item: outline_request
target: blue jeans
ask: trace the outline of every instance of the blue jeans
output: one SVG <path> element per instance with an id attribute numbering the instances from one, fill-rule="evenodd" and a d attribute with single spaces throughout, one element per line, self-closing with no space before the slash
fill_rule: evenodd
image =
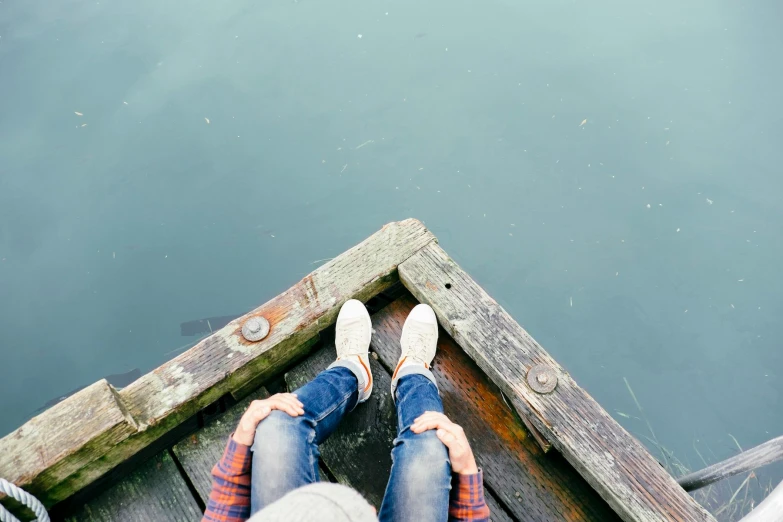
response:
<path id="1" fill-rule="evenodd" d="M 257 428 L 253 448 L 251 495 L 251 515 L 295 489 L 318 480 L 318 445 L 327 439 L 345 415 L 355 407 L 358 399 L 357 378 L 349 367 L 337 366 L 323 371 L 312 381 L 295 392 L 304 406 L 305 414 L 294 418 L 283 412 L 273 411 Z M 398 425 L 398 434 L 392 450 L 393 463 L 389 480 L 379 514 L 380 522 L 434 521 L 445 522 L 448 518 L 451 470 L 447 450 L 432 430 L 416 435 L 409 429 L 415 419 L 426 411 L 443 411 L 437 387 L 427 374 L 411 373 L 398 378 L 395 394 Z"/>

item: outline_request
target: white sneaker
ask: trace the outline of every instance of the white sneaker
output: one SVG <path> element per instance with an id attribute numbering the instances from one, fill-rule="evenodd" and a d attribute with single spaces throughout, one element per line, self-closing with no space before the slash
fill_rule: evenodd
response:
<path id="1" fill-rule="evenodd" d="M 419 304 L 413 308 L 405 321 L 401 337 L 401 355 L 391 380 L 396 378 L 399 371 L 404 367 L 411 365 L 421 365 L 428 369 L 436 353 L 437 348 L 438 328 L 437 319 L 433 309 L 425 304 Z"/>
<path id="2" fill-rule="evenodd" d="M 365 380 L 359 379 L 359 402 L 367 401 L 372 392 L 373 380 L 369 362 L 369 348 L 371 340 L 372 325 L 369 313 L 361 301 L 353 299 L 346 302 L 341 308 L 337 318 L 335 340 L 337 355 L 337 360 L 344 360 L 353 362 L 356 367 L 364 372 Z"/>

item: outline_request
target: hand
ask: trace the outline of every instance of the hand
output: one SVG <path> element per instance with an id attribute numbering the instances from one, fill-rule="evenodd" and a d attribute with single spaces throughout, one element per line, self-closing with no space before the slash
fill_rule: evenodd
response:
<path id="1" fill-rule="evenodd" d="M 444 415 L 438 412 L 428 411 L 416 419 L 411 427 L 412 431 L 417 434 L 432 429 L 436 429 L 436 434 L 448 449 L 452 468 L 455 473 L 462 474 L 477 474 L 478 470 L 473 453 L 462 427 L 452 422 Z"/>
<path id="2" fill-rule="evenodd" d="M 261 421 L 268 417 L 272 410 L 281 410 L 293 417 L 304 414 L 303 404 L 300 402 L 295 394 L 287 393 L 280 393 L 263 400 L 258 400 L 252 401 L 250 405 L 242 417 L 236 430 L 233 435 L 233 439 L 238 443 L 249 447 L 253 444 L 256 428 Z"/>

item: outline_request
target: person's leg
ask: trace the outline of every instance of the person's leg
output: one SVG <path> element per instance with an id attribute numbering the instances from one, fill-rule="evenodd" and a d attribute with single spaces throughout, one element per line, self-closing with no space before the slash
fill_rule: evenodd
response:
<path id="1" fill-rule="evenodd" d="M 305 414 L 295 418 L 282 411 L 274 411 L 258 426 L 252 448 L 253 456 L 251 478 L 251 515 L 298 487 L 318 481 L 318 447 L 336 428 L 346 413 L 354 408 L 358 400 L 357 377 L 346 367 L 334 367 L 322 372 L 312 381 L 294 392 L 304 406 Z"/>
<path id="2" fill-rule="evenodd" d="M 335 430 L 342 418 L 360 402 L 366 401 L 372 390 L 372 376 L 369 369 L 368 350 L 370 342 L 371 323 L 369 315 L 361 302 L 350 300 L 342 307 L 337 320 L 335 340 L 338 359 L 326 370 L 322 372 L 312 381 L 294 392 L 304 407 L 305 414 L 294 418 L 281 411 L 274 411 L 258 425 L 252 448 L 253 456 L 251 476 L 251 515 L 295 489 L 318 480 L 318 446 Z"/>
<path id="3" fill-rule="evenodd" d="M 392 452 L 392 470 L 378 518 L 382 522 L 400 522 L 414 520 L 424 522 L 445 522 L 448 518 L 451 472 L 447 449 L 432 429 L 416 435 L 410 429 L 415 419 L 427 411 L 443 412 L 442 404 L 434 378 L 428 367 L 434 356 L 437 342 L 437 322 L 431 308 L 418 305 L 410 315 L 403 330 L 402 356 L 393 375 L 392 392 L 396 402 L 398 431 Z"/>

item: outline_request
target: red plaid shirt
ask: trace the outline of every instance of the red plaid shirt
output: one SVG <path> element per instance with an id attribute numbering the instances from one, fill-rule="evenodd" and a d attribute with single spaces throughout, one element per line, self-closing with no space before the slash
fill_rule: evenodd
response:
<path id="1" fill-rule="evenodd" d="M 213 484 L 208 504 L 202 522 L 244 522 L 250 517 L 251 448 L 237 443 L 230 437 L 222 459 L 212 470 Z M 453 475 L 449 511 L 449 520 L 453 522 L 489 522 L 490 512 L 485 502 L 484 496 L 482 472 L 472 475 Z"/>

